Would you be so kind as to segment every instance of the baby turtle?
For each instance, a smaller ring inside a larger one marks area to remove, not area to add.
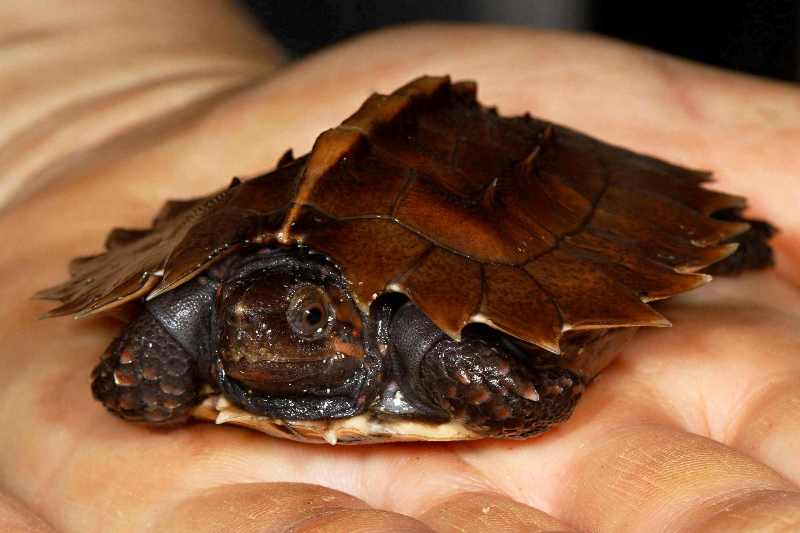
[[[507,118],[477,103],[475,82],[451,83],[448,77],[421,77],[387,96],[374,94],[344,123],[319,135],[311,153],[296,159],[288,151],[273,171],[199,199],[167,202],[149,230],[112,230],[102,254],[72,261],[70,281],[37,295],[63,304],[46,315],[87,316],[125,304],[138,305],[138,314],[110,346],[93,373],[92,393],[112,413],[127,420],[162,426],[182,423],[193,417],[253,427],[273,435],[305,441],[364,442],[534,436],[569,417],[588,382],[609,363],[639,326],[669,326],[669,321],[648,304],[706,284],[714,273],[735,273],[772,264],[769,223],[743,220],[744,198],[702,188],[711,176],[623,149],[529,115]]]

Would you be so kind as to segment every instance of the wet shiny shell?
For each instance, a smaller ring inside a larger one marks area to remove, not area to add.
[[[710,174],[687,169],[610,145],[574,131],[530,116],[505,118],[477,103],[474,82],[451,83],[448,77],[421,77],[387,96],[374,94],[349,119],[318,137],[311,153],[297,159],[285,158],[276,170],[200,199],[167,203],[149,230],[115,230],[109,237],[106,253],[72,262],[71,280],[39,295],[63,302],[51,315],[92,314],[143,296],[152,297],[177,287],[225,256],[253,245],[301,243],[329,256],[350,281],[357,304],[365,311],[373,299],[388,290],[405,293],[442,329],[456,339],[468,323],[481,322],[555,353],[560,353],[562,334],[574,330],[670,324],[646,303],[695,288],[711,278],[696,271],[733,253],[735,245],[721,243],[747,229],[746,224],[717,221],[708,215],[720,209],[744,207],[744,199],[702,188]]]

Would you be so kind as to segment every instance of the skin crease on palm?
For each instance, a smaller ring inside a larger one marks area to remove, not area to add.
[[[424,26],[387,30],[345,43],[292,65],[278,66],[276,49],[227,3],[207,1],[202,12],[184,0],[156,9],[137,2],[81,2],[55,2],[45,14],[13,0],[0,7],[0,20],[8,21],[0,54],[0,185],[6,206],[0,213],[1,334],[0,430],[0,529],[79,531],[532,531],[793,531],[800,527],[800,157],[800,90],[796,87],[715,70],[598,37],[490,27]],[[233,175],[248,176],[272,167],[286,147],[304,154],[320,132],[347,117],[372,91],[387,92],[421,74],[444,74],[478,81],[480,100],[512,115],[525,111],[681,164],[714,170],[720,189],[750,197],[752,214],[768,218],[783,230],[775,240],[778,268],[714,283],[661,306],[675,326],[641,333],[590,387],[568,423],[534,440],[343,447],[295,444],[237,428],[197,424],[169,431],[154,431],[113,418],[90,396],[89,372],[121,325],[115,318],[36,320],[48,305],[28,299],[34,291],[65,279],[68,259],[98,251],[109,228],[145,226],[164,200],[203,194],[225,185]]]

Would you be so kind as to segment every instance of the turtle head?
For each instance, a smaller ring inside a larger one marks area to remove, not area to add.
[[[270,419],[291,420],[317,420],[352,416],[366,409],[374,393],[382,367],[382,360],[366,340],[368,322],[351,297],[344,276],[321,256],[302,248],[293,247],[262,250],[233,259],[225,266],[217,298],[211,335],[214,346],[207,379],[220,388],[229,401],[247,412]]]
[[[258,268],[252,269],[252,262],[223,285],[218,306],[218,356],[227,376],[260,393],[289,395],[310,394],[325,395],[325,391],[338,389],[345,385],[362,366],[366,353],[362,342],[363,320],[354,303],[340,283],[340,277],[322,265],[307,261],[298,261],[272,255],[269,259],[257,258]]]

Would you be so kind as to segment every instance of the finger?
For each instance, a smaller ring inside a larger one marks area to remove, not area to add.
[[[0,492],[0,531],[12,533],[16,532],[33,533],[49,533],[54,531],[43,519],[35,514],[21,502],[17,499],[4,492]]]
[[[477,533],[488,532],[523,532],[535,533],[572,531],[568,527],[551,516],[530,506],[515,501],[507,497],[496,493],[476,492],[457,494],[441,502],[416,518],[438,532],[459,532],[468,531]]]
[[[742,409],[742,413],[731,426],[728,441],[730,445],[771,466],[785,477],[800,486],[800,377],[792,380],[779,381],[768,385],[748,399],[748,406]]]
[[[737,451],[709,439],[653,423],[631,426],[625,423],[610,428],[606,420],[594,420],[590,425],[585,418],[580,426],[559,437],[552,435],[541,438],[537,446],[493,443],[481,444],[479,453],[462,455],[468,461],[479,460],[484,470],[492,472],[503,488],[538,506],[577,530],[627,532],[650,531],[713,531],[715,527],[732,532],[769,530],[776,524],[785,525],[787,531],[800,527],[800,496],[795,487],[770,468]],[[613,408],[635,411],[636,407],[619,402]],[[520,470],[527,479],[521,479]]]
[[[568,509],[571,521],[580,528],[595,531],[707,531],[728,525],[730,532],[764,530],[778,523],[787,529],[800,528],[800,494],[776,473],[746,456],[709,439],[665,428],[649,425],[615,431],[587,449],[569,470],[572,474],[566,477],[559,508]]]
[[[183,501],[156,520],[150,531],[162,531],[200,533],[212,532],[263,533],[274,531],[285,532],[386,532],[420,533],[432,531],[421,522],[400,514],[373,509],[360,500],[346,494],[319,486],[293,483],[250,483],[224,486],[206,490]]]
[[[0,3],[0,19],[8,22],[0,31],[4,45],[0,51],[0,74],[4,112],[0,118],[0,176],[0,201],[7,200],[22,189],[32,190],[57,160],[90,150],[126,129],[143,124],[198,98],[263,75],[271,70],[279,60],[277,48],[234,6],[224,2],[211,2],[198,12],[193,2],[181,1],[170,2],[168,9],[154,9],[142,3],[84,1],[49,3],[47,12],[29,9],[24,2],[8,1]],[[215,39],[205,38],[212,31]]]
[[[620,366],[611,368],[607,378],[613,379],[616,372],[620,379],[645,379],[646,385],[638,394],[650,398],[644,401],[657,410],[669,404],[676,427],[713,438],[765,463],[800,487],[800,421],[797,414],[800,403],[800,317],[794,315],[800,308],[800,298],[787,284],[766,275],[746,277],[737,281],[719,280],[696,295],[678,300],[665,310],[674,324],[668,331],[644,332],[628,348]],[[599,393],[603,386],[601,379],[597,384]]]

